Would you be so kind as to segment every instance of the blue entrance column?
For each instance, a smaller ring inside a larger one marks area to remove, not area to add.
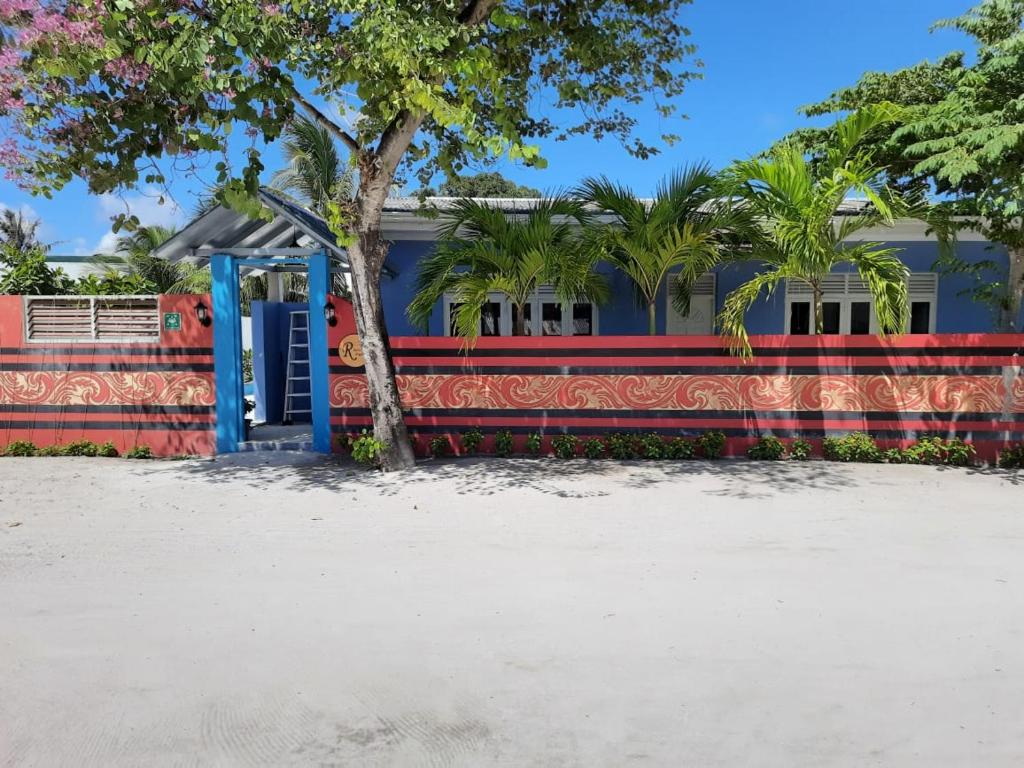
[[[239,293],[239,273],[237,261],[232,255],[216,254],[211,257],[213,333],[216,400],[216,445],[218,453],[229,453],[238,451],[238,444],[244,439],[244,425],[243,386],[241,368],[242,345],[241,340],[241,311]]]
[[[330,454],[332,445],[330,423],[328,348],[327,325],[324,315],[330,281],[330,261],[324,250],[310,256],[308,261],[309,323],[309,339],[310,379],[313,443],[314,451]]]

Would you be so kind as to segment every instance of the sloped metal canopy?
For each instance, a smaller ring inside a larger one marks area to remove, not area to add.
[[[259,199],[273,214],[273,220],[254,219],[224,206],[217,207],[199,216],[153,251],[152,256],[173,262],[183,260],[202,266],[209,263],[210,255],[215,252],[233,253],[239,256],[241,273],[261,271],[291,271],[293,267],[272,267],[265,263],[247,269],[244,262],[248,258],[264,260],[274,256],[296,256],[324,249],[347,269],[348,257],[345,248],[339,245],[324,220],[304,207],[262,187],[258,194]],[[395,272],[386,266],[384,271],[391,276]]]

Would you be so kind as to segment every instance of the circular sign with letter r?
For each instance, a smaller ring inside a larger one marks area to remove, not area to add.
[[[355,333],[347,336],[340,342],[338,350],[341,361],[347,366],[356,368],[363,367],[365,363],[359,339]]]

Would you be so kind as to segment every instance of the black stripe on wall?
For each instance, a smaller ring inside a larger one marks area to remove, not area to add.
[[[646,365],[577,367],[573,366],[499,366],[478,368],[471,366],[418,366],[396,365],[396,373],[410,375],[660,375],[890,375],[1003,375],[1003,366],[869,366],[861,367],[837,366],[759,366],[755,364],[743,366],[668,366]],[[331,365],[331,373],[359,373],[362,369],[344,369]]]
[[[75,345],[59,347],[44,346],[30,343],[23,347],[0,347],[0,355],[51,355],[74,356],[102,355],[147,356],[163,357],[168,356],[188,356],[213,355],[213,347],[191,347],[173,348],[149,345],[145,346],[120,345],[116,346],[93,346]]]
[[[725,358],[734,357],[729,351],[720,347],[681,348],[601,348],[597,349],[524,347],[520,348],[489,349],[475,348],[467,355],[456,349],[392,348],[392,354],[394,358],[411,357],[437,357],[488,358],[512,356],[523,357],[615,357],[619,356],[676,357],[716,356]],[[754,347],[755,361],[757,356],[780,356],[801,357],[834,356],[864,357],[879,356],[895,357],[904,356],[953,356],[978,355],[1011,356],[1016,353],[1024,353],[1024,348],[1013,346],[996,347],[988,346],[970,348],[960,347],[952,348],[916,347],[885,349],[861,348],[800,348]],[[332,353],[336,358],[339,352],[332,348]]]
[[[1024,413],[1016,413],[1006,417],[998,413],[920,412],[864,412],[796,411],[710,410],[562,409],[545,408],[541,409],[431,408],[415,408],[404,410],[405,416],[424,417],[505,417],[528,418],[570,418],[589,419],[634,418],[667,419],[671,418],[738,419],[773,419],[818,420],[822,419],[883,421],[900,419],[933,422],[998,420],[1024,423]],[[335,407],[330,410],[331,416],[371,416],[370,408],[343,408]]]
[[[603,436],[611,433],[649,434],[653,433],[669,436],[696,437],[710,430],[702,428],[602,427],[519,426],[495,427],[467,424],[463,425],[418,425],[409,427],[410,433],[439,434],[455,434],[475,426],[486,434],[493,434],[500,430],[506,430],[514,434],[540,433],[546,435],[565,434]],[[1001,430],[874,430],[869,434],[876,439],[917,439],[928,436],[959,437],[968,440],[1016,441],[1024,438],[1024,429],[1007,431]],[[849,430],[837,430],[778,428],[750,429],[742,427],[714,427],[714,431],[722,432],[728,437],[756,437],[767,435],[790,438],[803,437],[817,438],[848,435]],[[332,425],[332,433],[349,434],[361,428],[355,425]]]
[[[70,363],[56,360],[52,362],[38,363],[0,362],[0,371],[67,372],[211,372],[215,369],[212,363],[177,363],[155,362],[124,363],[114,362]]]
[[[108,430],[123,431],[127,432],[139,430],[152,431],[212,431],[216,429],[216,422],[198,422],[146,421],[131,422],[117,421],[70,421],[58,419],[51,421],[38,419],[30,421],[14,421],[0,420],[0,431],[6,429],[45,430],[62,429],[73,430],[77,429]]]
[[[161,415],[198,415],[215,414],[215,406],[130,404],[120,405],[72,404],[65,405],[59,404],[0,404],[0,413],[102,413],[134,415],[138,414]]]

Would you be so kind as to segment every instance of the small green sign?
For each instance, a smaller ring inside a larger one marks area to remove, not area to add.
[[[181,330],[181,313],[177,312],[168,312],[163,314],[163,326],[164,330]]]

